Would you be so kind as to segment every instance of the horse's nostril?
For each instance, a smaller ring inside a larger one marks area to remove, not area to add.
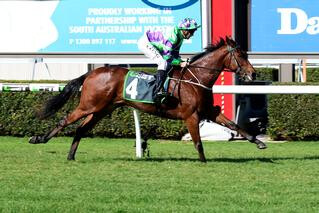
[[[248,82],[253,80],[251,76],[249,75],[245,75],[244,81]]]
[[[256,73],[252,73],[252,80],[256,80]]]

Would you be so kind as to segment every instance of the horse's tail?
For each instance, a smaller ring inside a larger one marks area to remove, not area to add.
[[[48,100],[42,109],[38,112],[37,111],[37,115],[40,119],[44,119],[53,115],[60,109],[62,108],[69,99],[72,96],[78,93],[84,81],[89,74],[91,72],[87,72],[87,73],[75,79],[74,79],[67,83],[67,84],[61,92],[57,95]]]

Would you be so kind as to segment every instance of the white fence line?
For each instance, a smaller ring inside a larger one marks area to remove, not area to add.
[[[220,94],[319,94],[319,86],[311,85],[216,85],[212,87],[213,93]],[[31,84],[23,83],[19,84],[15,83],[0,83],[0,91],[61,91],[66,84],[56,84],[34,83],[29,83]]]
[[[249,59],[250,63],[254,65],[272,65],[289,64],[300,64],[300,63],[302,59],[306,59],[307,64],[319,64],[319,57],[318,59],[310,58],[311,59],[303,58],[296,58],[278,59],[257,59],[253,58],[255,59]]]
[[[213,93],[232,94],[319,94],[319,86],[307,85],[299,85],[301,86],[293,85],[217,85],[213,86]]]
[[[11,92],[28,91],[35,91],[33,92],[40,91],[60,91],[64,88],[65,84],[56,84],[34,83],[0,83],[0,91],[7,92],[13,91]]]
[[[81,63],[90,64],[149,64],[154,64],[153,61],[141,55],[134,56],[130,57],[120,56],[116,55],[116,56],[106,56],[101,55],[87,56],[76,55],[74,56],[66,56],[60,57],[62,56],[44,56],[24,57],[0,56],[0,64],[3,63],[7,64],[8,63],[34,63],[35,59],[42,63],[76,63],[83,64]],[[295,58],[287,58],[269,59],[249,58],[250,63],[254,65],[268,65],[291,64],[299,64],[302,59],[306,59],[308,64],[319,64],[319,58],[311,58],[307,59],[307,57],[297,57]],[[184,61],[188,57],[183,57]],[[190,54],[186,56],[191,57]]]

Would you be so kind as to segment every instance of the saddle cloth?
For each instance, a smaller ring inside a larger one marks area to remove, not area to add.
[[[130,71],[126,74],[123,91],[123,98],[127,100],[138,102],[149,103],[154,103],[154,95],[155,97],[154,91],[156,87],[156,85],[155,76],[144,72]]]

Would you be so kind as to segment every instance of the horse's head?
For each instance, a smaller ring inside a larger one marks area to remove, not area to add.
[[[225,68],[237,74],[241,80],[247,81],[251,81],[255,79],[256,74],[255,70],[248,60],[248,57],[246,53],[242,51],[236,43],[235,41],[228,37],[226,37],[226,45],[225,43],[228,52],[225,58],[224,64]]]

